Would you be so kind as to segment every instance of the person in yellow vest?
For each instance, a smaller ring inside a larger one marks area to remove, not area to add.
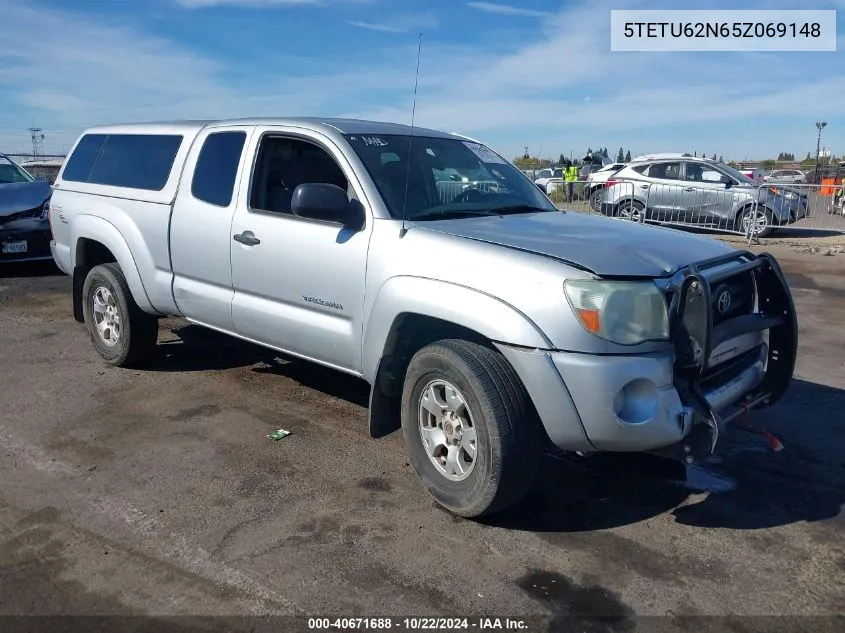
[[[567,191],[567,201],[571,203],[574,197],[574,185],[578,178],[578,167],[570,161],[565,162],[564,179],[566,183]]]

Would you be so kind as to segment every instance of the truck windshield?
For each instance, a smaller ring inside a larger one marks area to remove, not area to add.
[[[9,184],[33,182],[35,179],[15,163],[4,156],[0,156],[0,184]]]
[[[475,215],[499,215],[519,213],[557,211],[555,207],[526,176],[504,159],[484,145],[465,140],[401,135],[356,135],[346,134],[346,138],[359,157],[378,188],[392,217],[401,218],[412,220],[424,220]]]

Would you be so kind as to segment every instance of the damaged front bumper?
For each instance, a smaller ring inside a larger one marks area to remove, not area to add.
[[[797,324],[791,295],[777,262],[769,256],[736,251],[725,256],[689,266],[661,284],[669,304],[672,348],[644,354],[603,355],[557,350],[529,349],[501,344],[496,345],[522,380],[551,442],[560,450],[583,452],[649,452],[689,462],[704,459],[713,452],[726,426],[751,408],[771,405],[784,394],[793,373],[797,347]],[[733,309],[717,311],[712,304],[726,288],[733,288],[737,299]]]
[[[673,381],[689,423],[689,430],[680,442],[652,452],[691,463],[705,459],[713,453],[726,427],[752,409],[770,406],[783,396],[792,378],[797,354],[797,320],[793,299],[782,270],[773,256],[740,251],[694,264],[680,271],[671,281],[667,289],[671,294],[670,319],[675,356]],[[720,296],[714,296],[724,282],[740,275],[749,275],[754,282],[754,310],[714,323]],[[714,364],[714,351],[733,340],[761,334],[767,339],[757,348],[728,363]],[[719,374],[728,372],[730,378],[719,380]]]

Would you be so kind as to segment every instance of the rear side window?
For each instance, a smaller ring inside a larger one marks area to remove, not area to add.
[[[92,134],[94,135],[85,135],[79,142],[67,162],[62,176],[63,180],[79,182],[87,182],[91,172],[106,139],[106,135]]]
[[[648,176],[655,179],[672,180],[676,180],[680,179],[681,167],[681,163],[656,163],[651,165],[648,172]]]
[[[195,167],[191,191],[193,196],[199,200],[221,207],[228,207],[231,202],[239,163],[246,136],[245,132],[239,131],[214,133],[209,135],[204,142]]]
[[[120,134],[116,135],[91,135],[83,138],[69,160],[63,176],[64,180],[154,191],[159,191],[164,188],[183,139],[182,135],[145,135]]]

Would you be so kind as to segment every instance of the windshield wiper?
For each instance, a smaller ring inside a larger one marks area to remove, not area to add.
[[[449,209],[440,209],[418,214],[406,219],[413,221],[432,219],[439,219],[465,217],[480,216],[491,216],[502,215],[496,211],[488,210]]]
[[[514,205],[509,205],[492,209],[491,212],[498,215],[502,215],[522,213],[545,212],[553,211],[552,210],[528,204],[516,204]]]

